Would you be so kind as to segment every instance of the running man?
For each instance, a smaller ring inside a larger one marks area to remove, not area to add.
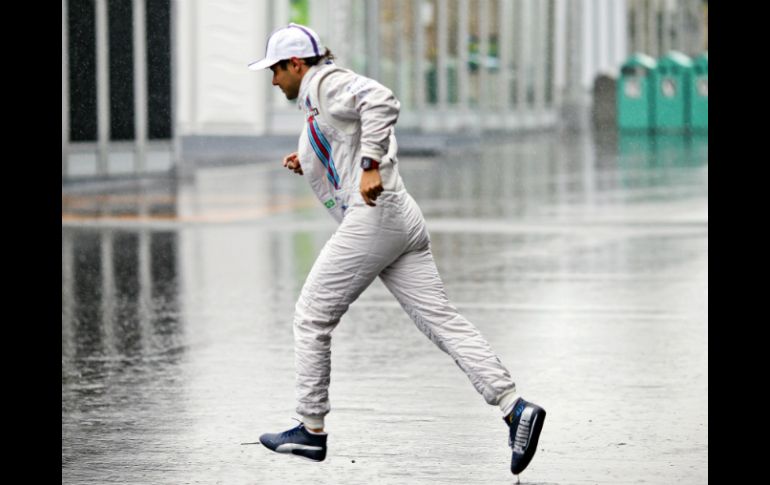
[[[327,434],[324,429],[324,417],[330,410],[328,391],[330,379],[331,334],[348,308],[378,276],[422,332],[455,361],[488,404],[499,406],[509,429],[509,445],[512,449],[511,472],[518,475],[526,468],[535,453],[546,413],[544,409],[520,397],[510,374],[478,330],[448,300],[431,251],[429,234],[420,208],[407,191],[398,170],[397,145],[394,130],[401,106],[392,91],[375,81],[335,65],[331,53],[312,29],[293,23],[270,34],[264,58],[248,65],[251,70],[272,69],[272,84],[279,87],[289,100],[296,100],[306,119],[296,152],[283,158],[283,166],[306,178],[318,198],[340,225],[321,251],[306,280],[295,307],[294,324],[297,412],[302,418],[300,425],[281,433],[261,435],[260,442],[272,451],[297,455],[322,462],[327,454]]]

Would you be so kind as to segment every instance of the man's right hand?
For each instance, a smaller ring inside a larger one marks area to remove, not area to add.
[[[299,175],[303,175],[303,173],[298,156],[298,152],[294,152],[284,157],[283,162],[283,166],[286,167]]]

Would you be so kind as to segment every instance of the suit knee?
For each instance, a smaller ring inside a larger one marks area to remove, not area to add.
[[[309,302],[301,297],[295,305],[295,312],[293,324],[295,331],[302,334],[309,333],[326,333],[331,331],[339,322],[342,313],[337,309],[329,308]]]

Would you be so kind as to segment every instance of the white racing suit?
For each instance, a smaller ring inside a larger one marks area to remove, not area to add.
[[[476,327],[462,316],[448,300],[431,252],[429,235],[421,211],[406,189],[398,172],[394,128],[401,106],[391,91],[375,81],[328,63],[312,67],[303,78],[297,103],[305,114],[306,124],[299,141],[298,154],[302,169],[316,195],[340,225],[322,249],[309,274],[296,304],[294,322],[297,413],[304,417],[322,419],[330,410],[328,391],[330,379],[331,334],[350,305],[378,276],[423,333],[454,359],[489,404],[511,408],[517,394],[510,375]],[[363,155],[379,161],[384,190],[376,200],[376,208],[366,205],[360,193],[360,160]]]

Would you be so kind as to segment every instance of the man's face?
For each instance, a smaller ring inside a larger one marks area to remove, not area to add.
[[[298,96],[302,78],[304,73],[302,68],[304,64],[294,58],[283,69],[278,63],[270,67],[273,73],[272,84],[280,87],[288,100],[295,100]]]

